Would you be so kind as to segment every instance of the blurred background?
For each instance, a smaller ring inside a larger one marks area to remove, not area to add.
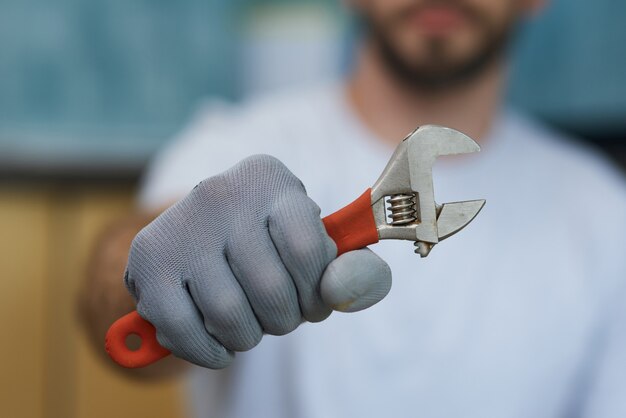
[[[335,78],[350,67],[354,28],[338,1],[183,0],[173,1],[153,0],[5,0],[0,3],[0,283],[0,317],[3,343],[0,347],[0,417],[86,417],[137,416],[164,417],[185,416],[176,381],[145,384],[127,380],[112,367],[107,367],[87,344],[76,321],[76,293],[84,274],[85,260],[100,229],[132,208],[134,192],[142,171],[152,155],[181,128],[201,102],[237,101],[262,92]],[[626,56],[624,52],[626,3],[618,0],[553,0],[549,10],[524,30],[515,48],[508,100],[554,126],[574,134],[604,151],[619,164],[626,167]]]

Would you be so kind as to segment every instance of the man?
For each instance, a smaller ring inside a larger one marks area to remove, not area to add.
[[[541,7],[541,0],[354,0],[351,5],[364,22],[365,33],[354,70],[345,83],[260,99],[235,109],[201,112],[191,126],[154,161],[139,198],[145,211],[155,211],[192,192],[143,230],[133,242],[125,282],[138,302],[138,311],[156,326],[160,343],[184,359],[211,368],[231,367],[219,372],[194,367],[190,389],[198,416],[267,417],[421,416],[428,417],[625,417],[626,333],[621,312],[626,292],[626,194],[622,178],[595,154],[501,106],[500,97],[505,77],[505,44],[519,20]],[[430,123],[453,127],[480,141],[483,152],[438,162],[434,174],[438,202],[486,197],[488,205],[466,230],[435,247],[427,259],[420,260],[407,242],[384,242],[373,248],[382,258],[364,249],[335,258],[335,247],[323,230],[315,203],[327,214],[350,202],[377,178],[398,141],[418,125]],[[121,295],[119,279],[130,239],[144,223],[130,221],[104,240],[93,262],[95,274],[86,289],[86,309],[99,343],[108,324],[133,306]],[[390,286],[389,270],[381,258],[390,264],[395,283],[387,299],[356,315],[330,314],[331,307],[357,310],[382,300]],[[254,157],[213,178],[243,158],[260,152],[278,158]],[[107,290],[108,303],[99,302],[103,289]]]

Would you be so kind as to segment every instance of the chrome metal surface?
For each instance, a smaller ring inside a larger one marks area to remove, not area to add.
[[[459,231],[475,218],[485,204],[485,200],[448,203],[439,206],[435,201],[432,174],[432,167],[437,157],[445,155],[465,154],[480,151],[479,146],[472,139],[458,131],[440,126],[428,125],[417,128],[399,144],[383,172],[372,188],[371,197],[373,211],[380,239],[399,239],[415,241],[415,252],[425,258],[435,244]],[[385,209],[385,199],[390,206]]]

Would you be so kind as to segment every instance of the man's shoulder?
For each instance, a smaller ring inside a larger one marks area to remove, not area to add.
[[[286,90],[249,97],[239,103],[232,103],[209,101],[200,106],[193,118],[191,125],[196,127],[199,131],[229,131],[229,135],[254,132],[262,133],[258,138],[275,137],[276,131],[281,132],[313,124],[318,124],[331,109],[337,106],[338,86],[334,84],[325,84],[302,88]]]
[[[591,243],[602,244],[622,248],[625,242],[624,232],[626,228],[626,176],[600,150],[581,140],[554,130],[526,116],[516,114],[509,117],[507,124],[514,132],[512,140],[518,142],[514,151],[515,158],[526,158],[527,160],[516,166],[521,167],[533,187],[541,192],[537,195],[543,200],[541,204],[552,219],[548,222],[568,223],[581,239]],[[603,254],[598,254],[597,259],[604,259],[610,252],[605,249]],[[615,260],[606,262],[615,265]]]
[[[145,207],[155,207],[165,201],[177,198],[203,179],[227,169],[243,158],[253,154],[271,154],[284,161],[291,160],[303,148],[312,146],[312,140],[321,141],[325,136],[315,134],[315,128],[324,124],[330,125],[334,123],[333,108],[337,108],[336,89],[332,85],[313,88],[288,91],[251,98],[239,104],[231,104],[221,101],[208,101],[198,108],[191,120],[181,132],[160,151],[152,161],[144,180],[144,185],[140,199]]]
[[[579,179],[587,184],[600,183],[604,186],[616,188],[623,192],[626,188],[626,183],[624,175],[610,159],[598,148],[583,139],[552,128],[536,119],[519,111],[509,109],[506,113],[503,126],[509,133],[511,142],[515,142],[516,155],[521,158],[529,158],[528,164],[538,168],[542,167],[551,170],[556,175],[569,176],[572,180]]]
[[[291,155],[300,148],[313,146],[312,142],[324,141],[325,135],[315,135],[320,126],[338,129],[341,125],[338,109],[341,105],[337,87],[333,85],[323,85],[315,87],[296,89],[251,97],[239,103],[209,102],[199,108],[195,115],[178,137],[171,142],[165,154],[178,153],[187,157],[197,154],[221,154],[220,161],[231,163],[248,155],[261,153],[279,156]]]
[[[621,254],[626,241],[626,176],[599,149],[580,139],[557,131],[527,116],[517,113],[507,116],[506,127],[512,132],[508,139],[512,144],[509,149],[511,157],[518,159],[513,166],[522,171],[520,183],[526,193],[534,193],[528,204],[537,206],[542,217],[542,232],[554,231],[564,237],[577,240],[579,248],[584,251],[585,261],[580,260],[580,264],[588,263],[595,272],[593,286],[604,289],[609,293],[623,288],[626,264]]]

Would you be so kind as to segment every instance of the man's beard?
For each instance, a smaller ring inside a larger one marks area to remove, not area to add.
[[[454,61],[447,58],[446,39],[434,37],[427,42],[428,51],[420,62],[411,62],[407,59],[395,48],[386,30],[377,26],[370,19],[364,19],[369,34],[382,59],[384,64],[393,75],[404,85],[417,91],[435,93],[443,91],[471,82],[482,74],[503,56],[510,39],[515,31],[515,21],[508,22],[499,29],[479,12],[466,6],[463,2],[455,1],[433,1],[426,4],[450,4],[456,7],[474,24],[482,31],[482,44],[478,46],[474,54],[464,59]],[[413,12],[413,10],[405,10],[402,14]],[[403,18],[401,14],[395,18]]]

